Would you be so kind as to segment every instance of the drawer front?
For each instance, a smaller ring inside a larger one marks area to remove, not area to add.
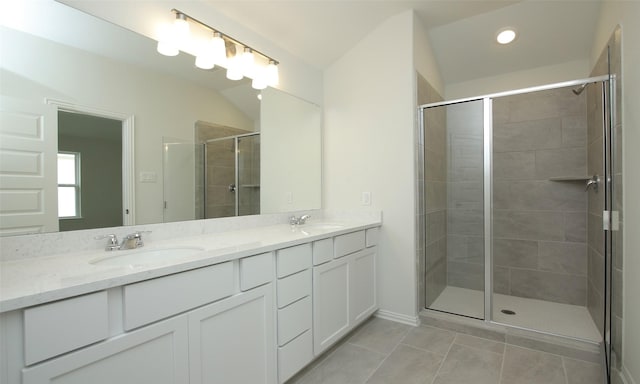
[[[343,235],[336,236],[334,242],[334,257],[338,258],[365,248],[365,231],[359,231]]]
[[[124,296],[124,330],[129,330],[229,296],[235,293],[234,282],[234,273],[233,262],[226,262],[220,264],[141,282],[125,286],[123,290]]]
[[[307,297],[282,309],[278,310],[278,345],[282,346],[286,344],[297,336],[301,334],[305,331],[311,328],[312,322],[312,311],[311,298]]]
[[[312,285],[312,273],[311,269],[308,269],[286,277],[277,281],[277,302],[278,308],[282,308],[304,297],[311,295]]]
[[[313,242],[313,265],[319,265],[327,262],[333,260],[333,238],[328,238],[330,239],[326,239]]]
[[[375,227],[377,228],[371,228],[366,230],[366,247],[370,247],[378,245],[379,241],[379,228]]]
[[[309,363],[313,358],[313,340],[311,330],[306,331],[284,346],[278,348],[278,375],[279,383],[283,383],[289,379]]]
[[[270,282],[273,280],[273,258],[271,252],[240,259],[240,285],[242,292]]]
[[[94,293],[26,309],[24,313],[25,353],[25,364],[29,365],[101,340],[105,339],[109,336],[107,291]]]
[[[277,277],[281,278],[303,270],[311,267],[312,261],[312,249],[311,243],[304,244],[283,249],[277,251]]]

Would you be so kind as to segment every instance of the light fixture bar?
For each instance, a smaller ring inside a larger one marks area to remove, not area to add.
[[[269,62],[273,62],[276,66],[280,63],[271,57],[238,40],[233,38],[217,29],[216,29],[201,21],[175,8],[170,11],[196,23],[210,30],[215,33],[219,33],[223,39],[228,41],[237,45],[241,45],[242,47],[249,48],[254,54],[258,54],[263,57]]]

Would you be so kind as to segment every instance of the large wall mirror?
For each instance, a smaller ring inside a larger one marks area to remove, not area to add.
[[[58,231],[315,209],[321,205],[321,111],[317,105],[275,89],[253,90],[249,80],[227,81],[224,69],[202,70],[195,68],[192,56],[164,57],[155,52],[156,41],[54,1],[16,2],[10,19],[3,17],[0,33],[0,113],[0,231],[3,236],[30,233]]]

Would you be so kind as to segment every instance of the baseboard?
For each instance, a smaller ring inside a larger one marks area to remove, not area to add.
[[[420,326],[420,320],[418,316],[410,316],[389,311],[383,310],[379,310],[373,315],[376,317],[409,325],[414,326]]]

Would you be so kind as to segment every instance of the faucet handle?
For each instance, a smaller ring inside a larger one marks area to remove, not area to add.
[[[127,247],[130,248],[138,248],[144,246],[144,243],[142,238],[142,234],[150,233],[153,231],[137,231],[133,233],[126,236],[124,241],[127,242],[132,241],[134,242],[133,247],[129,246]]]
[[[120,246],[118,242],[117,237],[115,234],[106,234],[108,235],[103,235],[95,236],[94,239],[98,240],[107,239],[107,244],[105,248],[106,251],[111,251],[116,250],[120,248]]]

